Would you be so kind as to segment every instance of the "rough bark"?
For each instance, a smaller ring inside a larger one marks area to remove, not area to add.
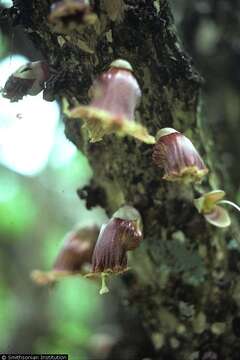
[[[153,135],[162,127],[172,127],[183,132],[191,139],[203,156],[211,172],[202,185],[186,186],[163,181],[161,171],[152,164],[152,147],[126,137],[106,136],[101,143],[90,144],[81,128],[81,121],[65,119],[67,137],[82,151],[86,154],[94,171],[94,183],[87,189],[90,206],[101,204],[109,215],[124,203],[133,204],[142,214],[144,225],[144,243],[131,257],[132,276],[125,279],[130,304],[139,311],[143,323],[149,332],[159,359],[210,359],[239,359],[240,345],[236,337],[240,335],[240,319],[237,315],[240,304],[238,273],[239,269],[239,257],[238,244],[230,242],[233,237],[231,232],[216,229],[207,224],[194,207],[192,201],[199,192],[216,188],[231,189],[231,182],[227,174],[222,175],[220,166],[216,167],[218,156],[212,145],[212,136],[204,124],[201,108],[201,92],[202,78],[183,48],[175,27],[169,2],[165,0],[137,0],[95,1],[94,5],[100,20],[95,27],[81,32],[75,31],[66,36],[54,33],[47,21],[50,2],[41,0],[14,0],[14,7],[9,13],[15,22],[23,26],[36,46],[57,72],[46,85],[45,96],[66,97],[71,104],[77,100],[81,103],[88,103],[88,90],[95,76],[103,71],[111,61],[117,58],[124,58],[131,62],[143,93],[142,100],[136,115]],[[234,236],[238,238],[237,225],[233,224]]]

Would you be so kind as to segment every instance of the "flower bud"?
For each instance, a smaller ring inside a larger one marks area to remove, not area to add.
[[[201,181],[202,177],[207,174],[208,170],[198,152],[190,140],[185,136],[179,132],[171,128],[162,128],[157,134],[156,138],[157,142],[154,147],[153,156],[153,160],[156,165],[164,169],[164,173],[163,179],[171,181],[180,181],[184,183],[197,182]]]
[[[112,133],[116,133],[120,136],[130,135],[142,141],[150,144],[155,143],[154,137],[150,136],[146,128],[135,122],[134,117],[135,109],[141,97],[141,91],[138,83],[133,74],[132,66],[127,61],[119,59],[113,62],[110,66],[109,70],[103,73],[93,84],[89,92],[92,98],[92,100],[89,106],[79,106],[71,111],[70,116],[74,118],[80,118],[85,121],[85,127],[87,128],[91,142],[96,142],[101,140],[104,135]]]
[[[94,247],[96,242],[99,231],[98,227],[86,227],[81,229],[73,231],[66,235],[63,245],[55,261],[53,266],[53,270],[49,272],[44,272],[36,270],[32,272],[32,277],[34,281],[42,285],[53,282],[58,279],[66,276],[83,273],[85,264],[90,264],[93,252]]]
[[[136,249],[139,245],[143,237],[141,229],[141,216],[137,210],[129,206],[124,206],[115,213],[108,223],[103,225],[100,232],[93,254],[92,261],[92,272],[86,276],[94,275],[94,273],[102,273],[103,286],[101,290],[101,294],[107,292],[107,287],[105,281],[105,277],[109,274],[115,273],[116,274],[121,273],[127,270],[127,251]]]
[[[42,91],[44,87],[44,82],[49,78],[49,72],[47,63],[43,61],[38,61],[34,62],[30,62],[22,66],[9,77],[4,87],[2,96],[11,100],[11,102],[15,102],[21,99],[26,95],[37,95]]]
[[[208,222],[214,226],[222,228],[227,227],[231,224],[231,220],[227,211],[221,206],[217,204],[221,204],[222,200],[225,196],[225,192],[221,190],[215,190],[204,194],[204,195],[199,198],[194,200],[194,203],[199,212],[199,213],[204,214],[203,215]]]
[[[51,24],[56,32],[63,33],[67,33],[78,28],[82,25],[91,25],[95,23],[97,19],[97,15],[93,12],[88,0],[64,0],[58,1],[53,3],[50,10],[50,14],[48,19]]]

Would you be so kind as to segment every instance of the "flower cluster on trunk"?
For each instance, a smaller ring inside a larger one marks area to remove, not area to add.
[[[114,134],[121,137],[128,136],[152,146],[152,154],[153,164],[162,169],[162,176],[163,180],[185,184],[193,184],[201,182],[208,173],[208,169],[198,151],[191,140],[179,131],[168,127],[158,130],[155,136],[150,135],[146,127],[140,124],[136,116],[136,110],[142,98],[142,91],[133,70],[132,66],[127,60],[117,59],[94,81],[89,91],[90,101],[88,105],[79,104],[64,111],[66,116],[81,122],[86,130],[90,142],[102,142],[105,136],[110,136]],[[82,231],[70,233],[67,238],[50,272],[46,273],[35,271],[32,276],[38,283],[47,283],[53,281],[62,276],[77,273],[84,274],[83,267],[85,263],[92,263],[92,269],[86,276],[101,274],[103,285],[100,293],[108,292],[105,281],[107,275],[122,273],[128,269],[127,252],[133,250],[139,246],[143,237],[142,232],[141,217],[138,211],[133,207],[125,205],[116,212],[107,223],[102,225],[100,232],[95,229],[87,230],[85,236]],[[48,18],[49,24],[56,32],[65,34],[74,31],[84,31],[85,27],[94,24],[98,18],[88,0],[63,0],[54,2],[51,6]],[[36,95],[42,90],[50,75],[49,68],[54,69],[44,61],[35,61],[22,66],[8,78],[1,95],[13,101],[17,101],[26,95]],[[227,200],[222,200],[225,194],[221,189],[205,192],[199,199],[191,199],[198,210],[210,224],[220,227],[230,226],[231,220],[228,212],[223,208],[222,204],[228,204],[240,211],[237,205]],[[66,105],[68,99],[63,99]]]

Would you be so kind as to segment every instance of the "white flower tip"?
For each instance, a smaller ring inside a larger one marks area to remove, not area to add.
[[[118,60],[114,60],[110,65],[111,68],[117,68],[131,71],[132,73],[133,71],[132,65],[127,61],[122,59],[116,59]]]
[[[172,128],[163,128],[159,130],[156,135],[156,140],[159,140],[161,137],[169,135],[173,133],[177,133],[179,132]]]
[[[125,205],[120,208],[113,214],[113,218],[118,218],[124,220],[133,221],[137,221],[141,220],[141,216],[138,210],[133,207],[128,205]]]

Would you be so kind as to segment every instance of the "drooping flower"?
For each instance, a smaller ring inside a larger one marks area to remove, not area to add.
[[[214,190],[204,194],[200,197],[194,200],[194,203],[199,212],[203,215],[208,222],[214,226],[222,228],[230,226],[231,222],[231,219],[227,210],[220,205],[226,204],[231,206],[240,211],[239,206],[232,202],[227,200],[222,200],[225,196],[225,192],[221,190]]]
[[[78,28],[83,25],[91,25],[95,23],[97,19],[97,15],[93,12],[88,0],[63,0],[61,1],[57,1],[53,3],[51,7],[50,12],[48,19],[53,28],[56,32],[63,33],[67,33]]]
[[[164,169],[164,174],[163,179],[171,181],[180,181],[184,183],[197,182],[201,181],[203,177],[207,174],[208,170],[198,152],[190,140],[184,135],[172,128],[164,128],[157,132],[156,138],[157,142],[154,147],[153,156],[153,160],[156,165]]]
[[[75,230],[66,235],[64,242],[56,259],[53,265],[53,269],[49,272],[45,272],[36,270],[31,273],[33,280],[39,284],[44,285],[50,283],[67,276],[75,275],[80,274],[84,274],[85,268],[84,270],[85,265],[90,264],[94,248],[99,232],[99,228],[95,226],[93,227],[85,227],[78,230]]]
[[[33,96],[39,94],[43,90],[44,86],[44,82],[48,80],[49,76],[49,68],[46,62],[42,61],[37,61],[35,62],[30,62],[22,66],[9,77],[3,89],[2,93],[3,97],[10,99],[11,102],[15,102],[21,99],[26,95],[31,95]]]
[[[115,133],[121,136],[129,135],[149,144],[155,143],[154,137],[148,134],[148,130],[134,120],[135,109],[141,97],[141,91],[137,81],[134,76],[132,67],[129,62],[119,59],[111,63],[110,68],[99,77],[93,84],[89,92],[92,98],[91,102],[89,106],[79,106],[70,111],[71,118],[81,118],[84,122],[84,126],[88,130],[90,141],[95,142],[102,140],[103,136],[108,134]]]
[[[102,287],[99,294],[102,294],[109,291],[104,280],[109,274],[118,274],[127,270],[127,251],[133,250],[137,248],[142,240],[141,217],[138,211],[134,208],[130,206],[124,206],[115,213],[108,223],[103,225],[100,232],[92,257],[92,272],[86,276],[91,276],[95,274],[101,274],[102,278]]]

